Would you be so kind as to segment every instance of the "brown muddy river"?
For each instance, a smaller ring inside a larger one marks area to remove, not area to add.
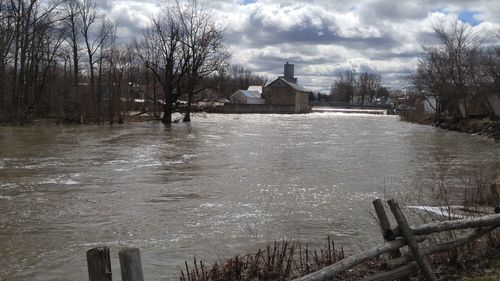
[[[405,192],[413,180],[425,178],[444,162],[454,164],[447,174],[452,176],[463,175],[467,168],[479,162],[491,168],[499,170],[500,144],[477,136],[471,136],[398,121],[398,117],[352,114],[320,113],[305,115],[197,115],[191,124],[174,124],[170,128],[158,123],[144,123],[109,126],[70,126],[0,127],[0,280],[88,280],[84,251],[96,246],[107,245],[111,247],[114,280],[119,280],[118,249],[123,246],[140,246],[146,280],[175,280],[185,260],[194,256],[212,261],[252,249],[268,241],[274,241],[285,237],[311,243],[322,243],[328,234],[348,251],[355,251],[382,241],[377,226],[367,212],[371,207],[371,200],[389,193]]]

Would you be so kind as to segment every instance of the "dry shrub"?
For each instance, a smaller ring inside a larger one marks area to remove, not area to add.
[[[268,245],[265,249],[260,249],[256,252],[241,256],[238,255],[225,261],[207,267],[202,261],[198,262],[195,257],[191,268],[186,261],[185,263],[186,270],[181,272],[180,281],[230,281],[237,280],[242,281],[249,280],[288,280],[299,277],[318,270],[324,267],[335,263],[344,258],[344,253],[343,248],[335,249],[335,243],[328,237],[324,246],[318,249],[311,250],[307,244],[303,244],[297,241],[286,241],[276,242],[272,245]]]

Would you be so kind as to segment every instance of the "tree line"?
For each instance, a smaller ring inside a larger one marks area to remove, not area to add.
[[[496,35],[488,34],[480,34],[474,31],[473,27],[461,21],[457,20],[452,22],[441,21],[436,23],[433,28],[435,35],[438,40],[437,44],[428,44],[423,46],[422,57],[419,61],[415,71],[407,76],[408,93],[415,96],[428,103],[435,112],[435,121],[439,121],[445,118],[451,118],[457,120],[464,118],[475,117],[473,111],[477,111],[478,105],[490,116],[496,118],[500,117],[500,45],[493,43],[495,39],[500,39],[500,31]],[[360,105],[373,104],[377,99],[389,96],[392,91],[382,86],[380,74],[364,72],[358,74],[354,69],[345,71],[339,75],[331,87],[330,94],[333,101]]]
[[[347,70],[340,74],[331,87],[330,92],[331,99],[336,102],[359,105],[362,106],[368,104],[372,104],[376,103],[378,99],[389,97],[389,89],[383,86],[382,85],[382,79],[380,74],[367,72],[357,73],[355,69],[351,70]]]
[[[436,122],[446,118],[451,118],[457,120],[470,117],[472,104],[482,104],[491,117],[500,117],[500,103],[500,45],[493,43],[495,39],[500,39],[500,31],[497,35],[487,34],[480,34],[474,31],[471,26],[461,21],[449,22],[443,22],[436,23],[433,29],[439,43],[423,46],[424,56],[417,65],[417,69],[409,78],[412,90],[420,95],[436,112]]]
[[[195,0],[185,2],[165,1],[159,13],[151,18],[151,23],[142,36],[128,41],[118,37],[118,25],[98,9],[96,0],[0,0],[0,105],[0,121],[16,122],[36,118],[60,118],[76,122],[114,122],[119,120],[123,113],[136,109],[134,98],[140,96],[144,107],[149,106],[166,123],[172,122],[172,113],[177,110],[176,103],[180,98],[187,102],[183,109],[184,121],[190,121],[191,106],[201,93],[214,92],[216,97],[226,96],[238,88],[252,84],[264,84],[264,79],[239,66],[229,66],[230,55],[222,37],[223,28],[216,24],[212,11]]]

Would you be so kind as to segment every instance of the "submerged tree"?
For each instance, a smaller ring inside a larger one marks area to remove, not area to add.
[[[175,91],[186,71],[186,66],[180,55],[181,33],[180,35],[179,16],[178,11],[165,8],[162,13],[155,17],[145,33],[143,41],[136,44],[140,56],[147,68],[149,68],[163,89],[163,101],[164,105],[162,123],[172,123],[173,104],[181,94]]]
[[[226,67],[229,57],[223,44],[222,29],[216,25],[211,11],[194,0],[189,0],[186,4],[176,3],[167,7],[155,18],[145,34],[143,41],[136,45],[141,58],[159,82],[163,91],[164,112],[162,122],[171,124],[172,120],[173,104],[182,96],[186,96],[187,104],[184,121],[189,122],[192,102],[195,94],[201,91],[200,87],[203,79],[215,74],[220,70]]]
[[[189,0],[186,6],[178,6],[180,10],[181,38],[181,50],[183,61],[187,64],[184,89],[187,96],[187,106],[183,122],[190,122],[191,103],[192,104],[194,95],[200,91],[200,83],[203,79],[208,77],[227,67],[228,62],[230,57],[223,42],[222,29],[215,24],[213,13],[207,8],[202,6],[195,0]]]

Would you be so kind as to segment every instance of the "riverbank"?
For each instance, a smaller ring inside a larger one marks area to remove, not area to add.
[[[399,115],[402,121],[406,121],[423,125],[428,125],[444,129],[451,131],[455,131],[470,134],[474,134],[484,136],[491,139],[500,140],[500,120],[492,120],[488,118],[480,119],[474,119],[466,118],[457,120],[453,118],[445,118],[441,121],[433,121],[432,116],[421,116],[411,115],[407,113],[404,113]]]
[[[25,126],[48,125],[85,125],[106,124],[110,124],[109,120],[87,119],[88,120],[75,119],[53,118],[36,118],[38,119],[16,120],[3,120],[0,122],[0,126]],[[147,115],[131,115],[129,116],[122,116],[113,121],[113,123],[120,124],[124,123],[145,122],[158,120],[158,118],[153,116]]]
[[[496,120],[484,119],[464,119],[456,121],[452,119],[448,119],[442,122],[434,123],[433,126],[434,126],[452,131],[456,131],[471,134],[475,134],[483,136],[497,140],[500,140],[500,122]]]
[[[285,241],[277,242],[257,251],[243,255],[238,255],[234,257],[208,266],[195,258],[193,264],[185,263],[185,269],[180,273],[179,281],[213,281],[232,280],[245,281],[260,280],[264,281],[279,280],[293,280],[338,262],[349,257],[344,255],[344,248],[336,249],[335,243],[328,238],[324,246],[314,249],[295,241]],[[500,231],[496,230],[486,236],[458,249],[433,256],[430,260],[437,280],[479,281],[500,280]],[[346,281],[365,280],[376,274],[386,272],[385,263],[390,258],[385,254],[377,258],[369,260],[331,279],[333,281]],[[418,272],[411,276],[411,280],[424,280]]]

